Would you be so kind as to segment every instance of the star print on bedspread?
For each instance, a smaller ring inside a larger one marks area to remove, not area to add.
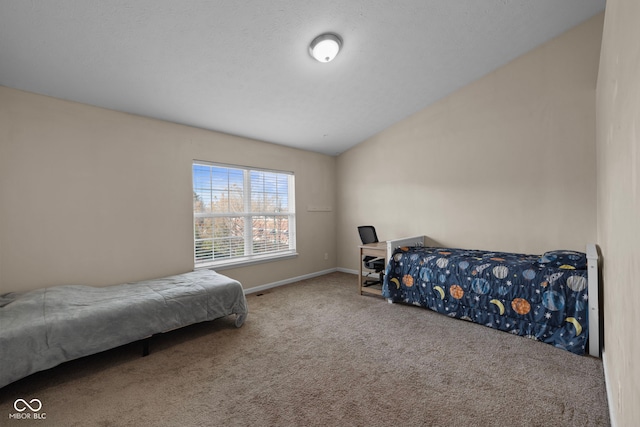
[[[585,254],[572,251],[553,251],[540,255],[534,255],[445,248],[431,248],[427,247],[409,248],[404,247],[395,251],[387,266],[383,286],[383,296],[393,302],[402,302],[428,308],[434,311],[547,343],[577,354],[584,354],[588,336],[587,319],[587,275]]]

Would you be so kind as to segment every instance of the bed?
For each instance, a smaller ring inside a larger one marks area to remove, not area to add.
[[[540,255],[534,255],[449,248],[426,247],[414,239],[412,247],[389,243],[388,260],[381,294],[391,303],[399,302],[427,308],[454,318],[462,319],[543,342],[576,354],[584,354],[588,346],[589,355],[600,356],[599,333],[597,267],[597,253],[594,245],[587,245],[587,253],[572,251],[550,251]]]
[[[210,270],[199,270],[193,272],[157,279],[104,287],[76,286],[66,285],[45,288],[23,293],[12,293],[0,295],[0,388],[35,372],[53,367],[67,361],[96,353],[188,325],[235,314],[235,326],[240,327],[245,321],[248,311],[243,288],[239,282]]]

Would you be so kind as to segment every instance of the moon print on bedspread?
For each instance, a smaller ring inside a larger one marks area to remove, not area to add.
[[[539,255],[522,255],[463,250],[442,250],[438,248],[409,248],[403,252],[396,252],[388,266],[390,277],[385,279],[384,296],[393,300],[426,307],[448,316],[462,318],[504,331],[529,337],[583,355],[588,332],[586,325],[588,300],[586,270],[558,268],[565,263],[558,259],[554,265],[538,263]]]

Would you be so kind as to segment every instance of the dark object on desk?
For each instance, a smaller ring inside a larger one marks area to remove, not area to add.
[[[379,280],[368,281],[363,282],[363,286],[369,286],[375,284],[383,284],[384,272],[386,266],[383,258],[378,258],[371,256],[365,256],[362,261],[365,268],[379,274]],[[363,245],[364,244],[377,243],[379,242],[376,231],[374,226],[358,226],[358,231]]]

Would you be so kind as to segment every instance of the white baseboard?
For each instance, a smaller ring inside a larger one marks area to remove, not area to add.
[[[336,271],[350,274],[357,275],[359,274],[359,272],[358,270],[354,270],[343,268],[337,268]]]
[[[339,271],[339,269],[334,268],[325,270],[296,277],[291,278],[254,287],[249,288],[244,290],[244,294],[249,294],[263,291],[269,289],[303,280],[312,278]]]
[[[612,427],[617,427],[617,421],[616,423],[615,413],[613,409],[612,391],[612,385],[609,375],[608,377],[606,354],[604,350],[602,352],[602,358],[606,390],[608,407],[609,409],[610,422]]]

